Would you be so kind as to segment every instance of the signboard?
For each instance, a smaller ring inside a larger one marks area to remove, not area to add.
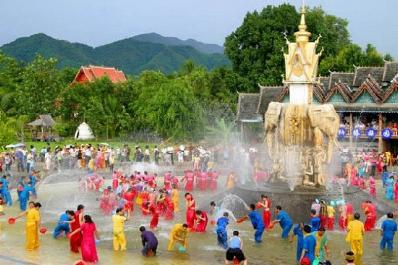
[[[377,130],[373,128],[369,128],[367,129],[366,130],[366,134],[369,139],[372,140],[376,137],[377,133]]]
[[[338,131],[338,138],[344,138],[346,135],[346,129],[342,127],[340,127]]]
[[[361,129],[359,128],[354,128],[352,132],[353,137],[355,138],[359,138],[361,135]]]
[[[382,138],[385,140],[390,140],[393,134],[392,130],[389,128],[384,128],[382,131]]]

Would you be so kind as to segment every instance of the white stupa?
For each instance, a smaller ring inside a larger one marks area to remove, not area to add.
[[[75,139],[80,140],[86,140],[93,139],[95,138],[91,129],[87,123],[83,122],[78,127],[75,133]]]

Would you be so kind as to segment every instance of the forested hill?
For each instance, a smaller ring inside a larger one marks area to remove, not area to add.
[[[165,73],[170,73],[179,69],[182,64],[187,60],[191,60],[198,64],[210,69],[230,64],[229,60],[222,53],[206,53],[188,45],[192,40],[182,41],[176,38],[164,37],[157,34],[150,34],[140,35],[94,48],[87,45],[60,40],[55,39],[44,34],[36,34],[29,37],[20,38],[8,44],[4,45],[0,48],[7,55],[12,56],[19,60],[27,62],[32,61],[36,54],[40,54],[47,58],[52,57],[57,58],[59,62],[58,67],[77,67],[90,64],[112,66],[121,69],[127,74],[137,74],[143,70],[159,70]],[[216,47],[195,41],[194,40],[193,45],[200,46],[202,50],[206,48],[208,52]]]

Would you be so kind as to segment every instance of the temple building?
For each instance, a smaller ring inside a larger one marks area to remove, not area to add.
[[[98,66],[88,65],[90,66],[82,66],[79,70],[75,77],[73,82],[71,83],[81,83],[92,82],[98,79],[105,77],[109,78],[109,80],[113,83],[125,82],[127,80],[125,75],[123,72],[116,69],[112,67],[108,67]]]
[[[377,150],[381,152],[388,150],[396,155],[398,151],[398,62],[385,62],[384,67],[356,67],[354,73],[331,72],[328,77],[317,77],[317,84],[313,85],[312,98],[312,104],[318,104],[331,103],[340,116],[341,122],[339,133],[339,141],[342,147],[372,150]],[[288,86],[259,86],[259,93],[239,93],[237,113],[237,120],[239,124],[244,138],[251,139],[256,132],[253,128],[261,129],[265,113],[270,102],[289,102],[290,98]]]

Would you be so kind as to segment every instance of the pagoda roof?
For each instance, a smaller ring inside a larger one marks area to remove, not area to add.
[[[283,86],[263,86],[259,85],[260,89],[260,98],[257,107],[257,113],[263,115],[266,111],[270,102],[275,101],[278,95],[283,88]]]
[[[361,86],[364,81],[369,77],[375,78],[376,82],[381,82],[383,77],[384,67],[356,67],[353,81],[352,86],[357,87]]]
[[[321,104],[328,103],[333,104],[338,112],[361,112],[398,113],[398,62],[385,62],[384,67],[355,67],[355,72],[351,73],[337,72],[331,72],[329,77],[318,77],[317,82],[313,87],[313,97]],[[239,93],[238,110],[237,120],[244,122],[259,122],[266,111],[269,103],[273,101],[282,102],[289,93],[289,88],[286,86],[260,86],[260,93],[255,94]],[[338,95],[337,99],[333,95]]]
[[[398,72],[398,62],[385,62],[383,74],[382,81],[385,82],[391,82],[397,74]]]
[[[116,83],[123,82],[127,80],[125,74],[121,71],[113,67],[109,67],[99,66],[90,65],[88,66],[82,66],[78,72],[75,77],[74,82],[79,82],[79,78],[82,74],[86,77],[87,81],[92,82],[96,80],[96,79],[100,79],[104,77],[108,77],[111,82]]]

